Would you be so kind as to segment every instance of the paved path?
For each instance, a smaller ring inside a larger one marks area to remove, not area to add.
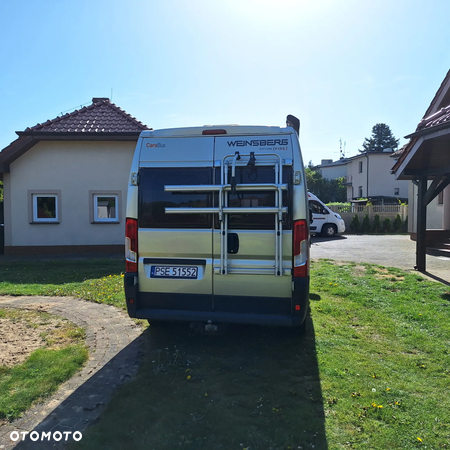
[[[114,307],[67,297],[18,297],[0,296],[0,307],[25,308],[34,309],[63,317],[86,329],[86,342],[89,347],[90,356],[87,364],[79,373],[62,385],[58,391],[47,402],[35,406],[19,419],[0,428],[0,450],[21,449],[30,449],[34,450],[62,448],[66,434],[60,442],[33,442],[26,436],[25,441],[12,442],[9,435],[13,431],[37,431],[42,437],[41,432],[82,432],[96,420],[113,395],[118,386],[135,375],[137,371],[143,345],[142,329],[131,320],[126,313]]]
[[[410,239],[408,235],[388,235],[384,236],[362,235],[345,235],[330,239],[328,238],[312,237],[311,254],[312,259],[328,258],[332,260],[362,262],[377,264],[389,267],[397,267],[409,272],[421,273],[415,271],[414,267],[416,263],[416,243]],[[450,284],[450,258],[447,256],[427,254],[426,259],[426,265],[427,271],[424,276],[434,280]]]

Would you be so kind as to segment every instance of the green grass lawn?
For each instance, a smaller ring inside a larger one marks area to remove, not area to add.
[[[450,384],[450,293],[449,287],[397,269],[363,264],[336,264],[330,260],[313,261],[311,272],[311,313],[307,335],[301,339],[285,330],[269,327],[230,327],[223,336],[194,336],[183,326],[145,330],[148,345],[144,362],[136,378],[119,391],[99,421],[84,433],[82,441],[73,445],[73,449],[120,448],[153,449],[307,449],[440,449],[450,448],[450,401],[448,395]],[[124,307],[121,262],[107,261],[59,262],[53,263],[37,263],[10,265],[0,265],[0,294],[29,295],[71,295]]]
[[[321,261],[313,264],[311,283],[311,311],[315,329],[316,349],[323,396],[327,439],[331,448],[372,448],[376,449],[399,448],[450,448],[450,401],[447,393],[450,383],[450,291],[441,284],[426,281],[417,274],[407,274],[397,269],[353,264],[337,265],[330,261]]]
[[[96,302],[109,304],[124,309],[125,303],[123,284],[123,274],[125,267],[124,261],[117,259],[110,259],[94,260],[85,259],[79,260],[33,261],[28,262],[18,261],[0,263],[0,295],[33,295],[56,296],[72,296]]]
[[[88,357],[88,351],[85,345],[85,333],[83,329],[64,319],[59,318],[43,312],[30,311],[4,308],[0,310],[0,320],[12,322],[17,329],[19,322],[25,327],[27,334],[36,329],[42,340],[42,346],[33,351],[24,362],[13,366],[0,366],[0,420],[12,420],[18,417],[34,403],[44,400],[58,389],[61,384],[72,377],[84,364]],[[49,330],[45,327],[49,322],[53,323]],[[41,331],[43,326],[46,331]]]

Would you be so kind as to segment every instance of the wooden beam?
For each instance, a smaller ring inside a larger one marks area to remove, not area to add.
[[[425,196],[427,191],[427,176],[422,176],[419,178],[418,191],[417,225],[416,257],[416,269],[421,272],[426,272],[426,224],[427,212],[425,200]]]
[[[425,205],[427,205],[435,198],[450,184],[450,175],[447,175],[440,178],[438,178],[434,179],[427,191],[424,198]]]

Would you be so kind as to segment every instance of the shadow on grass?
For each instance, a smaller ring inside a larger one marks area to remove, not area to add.
[[[70,449],[143,449],[154,448],[160,450],[177,448],[188,449],[268,449],[305,448],[326,449],[325,423],[313,325],[308,317],[308,331],[305,337],[295,336],[290,329],[250,326],[229,326],[224,334],[214,336],[192,334],[186,324],[170,325],[164,328],[148,329],[142,336],[146,344],[145,358],[136,378],[122,387],[103,413],[98,422],[84,432],[82,441],[71,444]],[[85,407],[96,402],[89,397],[100,391],[105,383],[105,374],[115,370],[109,365],[90,379],[57,409],[56,413]],[[52,425],[54,430],[60,425],[69,426],[68,421],[52,420],[50,416],[40,430]],[[81,414],[81,425],[85,419],[91,420],[91,411],[85,411],[85,417]]]
[[[86,381],[36,427],[34,431],[82,431],[82,441],[70,443],[68,449],[145,449],[154,448],[160,450],[179,448],[186,449],[269,449],[304,448],[327,449],[324,415],[313,324],[308,317],[307,335],[302,337],[294,335],[291,329],[251,326],[229,326],[224,334],[214,336],[192,334],[187,324],[170,325],[164,328],[148,329],[102,369]],[[117,384],[130,375],[137,359],[143,342],[145,355],[137,376],[130,382],[122,386],[106,408],[104,404],[110,400]],[[50,444],[27,441],[19,443],[16,449],[48,449]]]

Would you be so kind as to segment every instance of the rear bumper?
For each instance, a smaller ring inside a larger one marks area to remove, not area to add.
[[[129,316],[134,318],[167,321],[175,321],[206,322],[246,324],[271,325],[294,327],[302,325],[307,315],[309,303],[309,277],[303,278],[294,278],[292,284],[292,298],[269,298],[222,296],[183,294],[168,294],[144,292],[139,293],[138,277],[137,273],[126,273],[124,278],[126,301]]]
[[[150,309],[138,309],[136,318],[169,321],[201,322],[226,323],[285,326],[288,327],[299,326],[303,323],[300,318],[289,316],[261,314],[226,313],[227,312],[206,312],[198,311]]]

